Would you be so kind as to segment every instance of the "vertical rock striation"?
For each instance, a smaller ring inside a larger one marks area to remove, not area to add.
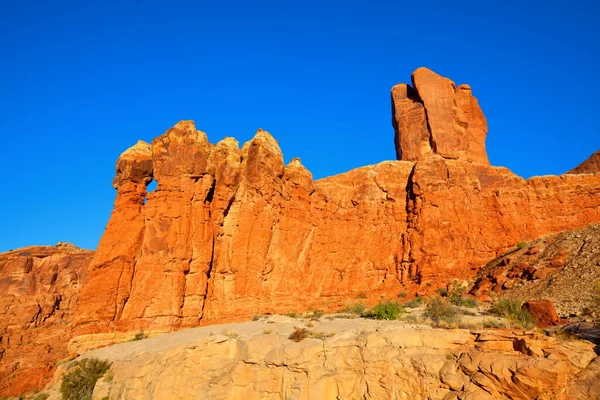
[[[450,79],[445,78],[426,68],[419,68],[412,75],[413,87],[404,83],[392,87],[392,96],[393,124],[395,132],[397,160],[418,161],[437,155],[447,159],[452,159],[487,165],[489,164],[485,147],[485,141],[487,133],[487,122],[477,100],[473,95],[469,85],[456,86]]]

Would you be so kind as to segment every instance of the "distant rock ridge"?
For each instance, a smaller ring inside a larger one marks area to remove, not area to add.
[[[314,308],[337,309],[354,296],[367,294],[369,303],[404,292],[425,294],[453,279],[468,279],[493,257],[517,244],[546,234],[600,222],[600,176],[571,175],[538,177],[524,180],[504,168],[490,166],[485,152],[486,120],[468,85],[458,85],[422,67],[412,74],[413,86],[402,84],[392,88],[393,121],[398,161],[387,161],[316,181],[297,158],[285,166],[277,141],[262,128],[241,149],[231,137],[213,145],[192,121],[182,121],[149,144],[140,142],[122,154],[117,162],[115,207],[90,268],[88,283],[84,286],[75,321],[77,335],[138,330],[169,331],[206,323],[240,320],[259,313],[277,313]],[[145,187],[152,179],[158,182],[157,189],[148,194]]]
[[[582,163],[567,173],[571,174],[577,174],[596,173],[600,172],[600,149]]]

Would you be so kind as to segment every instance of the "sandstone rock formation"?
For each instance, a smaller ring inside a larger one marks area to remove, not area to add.
[[[600,172],[600,150],[593,154],[581,164],[567,173],[571,174],[583,174],[596,173]]]
[[[71,285],[39,284],[32,290],[30,273],[12,274],[13,266],[0,268],[0,285],[10,283],[4,312],[13,315],[4,322],[0,352],[4,351],[0,373],[13,377],[1,390],[15,390],[28,378],[37,387],[51,371],[54,362],[68,353],[64,343],[71,336],[70,350],[76,352],[122,340],[141,330],[155,334],[198,325],[248,319],[254,315],[314,309],[337,310],[353,297],[365,297],[370,305],[387,296],[427,294],[455,279],[471,279],[485,263],[523,243],[545,235],[600,222],[600,174],[575,174],[522,179],[505,168],[489,166],[485,149],[487,123],[468,85],[455,86],[451,81],[423,68],[414,72],[411,85],[396,85],[392,90],[393,121],[399,161],[387,161],[316,181],[297,158],[286,165],[276,140],[263,129],[241,147],[231,137],[213,145],[192,121],[182,121],[150,143],[139,142],[119,156],[113,184],[118,193],[108,225],[86,274],[83,260],[59,268],[55,282],[61,282],[62,271],[78,270]],[[40,346],[26,355],[11,345],[30,335],[32,344],[54,342],[46,356]],[[54,270],[54,263],[36,265],[40,257],[33,257],[33,269],[39,277]],[[153,180],[159,184],[155,191],[148,193],[146,187]],[[9,297],[17,292],[30,297]],[[483,295],[494,289],[481,287]],[[33,309],[20,311],[27,303]]]
[[[96,382],[93,398],[146,399],[379,399],[563,399],[574,400],[593,399],[598,377],[597,357],[590,342],[562,342],[532,331],[514,330],[447,330],[407,324],[399,321],[350,320],[312,321],[309,325],[312,331],[326,333],[327,339],[305,339],[296,343],[287,338],[296,325],[304,326],[306,322],[275,316],[261,321],[189,329],[144,340],[107,347],[81,356],[105,359],[112,363],[110,378]],[[58,399],[56,389],[60,383],[60,371],[54,384],[45,389],[51,400]]]
[[[442,77],[427,68],[419,68],[411,75],[414,88],[406,84],[400,84],[392,87],[392,120],[395,132],[397,160],[414,161],[423,160],[436,154],[444,158],[466,161],[480,164],[489,165],[485,144],[487,132],[487,122],[477,100],[473,95],[469,85],[464,84],[457,87],[450,79]]]
[[[600,221],[600,175],[571,175],[536,177],[525,180],[500,167],[489,167],[485,153],[486,122],[468,85],[458,86],[424,68],[413,73],[414,89],[407,85],[396,86],[392,91],[399,157],[406,161],[388,161],[316,181],[297,158],[285,166],[277,141],[262,129],[240,149],[235,140],[227,138],[213,146],[191,121],[182,121],[149,144],[139,143],[121,155],[117,163],[115,208],[95,256],[76,316],[77,335],[140,330],[162,332],[209,323],[245,319],[259,313],[276,313],[314,308],[337,309],[355,295],[366,294],[371,304],[383,296],[395,296],[401,292],[425,294],[455,278],[468,280],[485,263],[522,241]],[[146,194],[145,186],[152,178],[158,182],[157,190]]]
[[[0,254],[0,396],[16,395],[26,389],[41,388],[51,378],[56,367],[56,361],[68,356],[67,345],[70,335],[70,322],[79,297],[80,289],[86,279],[86,269],[93,255],[92,251],[84,250],[65,243],[60,243],[56,246],[32,246]]]
[[[522,308],[527,311],[531,314],[535,321],[536,326],[540,328],[546,328],[552,326],[561,325],[561,320],[558,316],[556,309],[554,305],[551,301],[545,300],[529,300],[522,305]]]

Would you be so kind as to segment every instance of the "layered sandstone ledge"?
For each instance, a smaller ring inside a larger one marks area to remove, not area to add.
[[[226,399],[416,399],[553,399],[586,400],[592,398],[599,388],[600,362],[593,350],[593,344],[581,341],[565,342],[531,331],[517,330],[446,330],[394,321],[379,321],[359,319],[341,320],[295,320],[279,315],[252,322],[210,326],[185,330],[139,341],[115,345],[84,354],[81,358],[94,357],[111,362],[109,377],[96,382],[93,399],[111,398],[176,399],[205,398]],[[325,334],[325,339],[305,339],[296,343],[287,338],[295,328],[306,327],[312,332]],[[49,400],[61,399],[57,392],[65,363],[53,382],[44,392],[51,395]]]
[[[547,234],[600,222],[600,176],[592,174],[535,177],[525,181],[505,168],[489,166],[485,151],[486,121],[468,85],[458,85],[422,67],[413,74],[414,87],[399,84],[391,90],[399,161],[388,161],[316,181],[297,158],[285,166],[279,144],[263,129],[240,149],[234,139],[228,138],[213,146],[192,121],[182,121],[149,144],[140,142],[119,157],[114,185],[118,192],[115,207],[90,268],[90,279],[83,289],[76,317],[76,334],[145,330],[169,331],[208,323],[241,320],[259,313],[274,313],[314,308],[335,309],[357,294],[368,294],[370,303],[403,292],[424,294],[453,279],[469,279],[479,267],[516,244]],[[159,182],[156,190],[147,194],[146,185],[153,180]]]

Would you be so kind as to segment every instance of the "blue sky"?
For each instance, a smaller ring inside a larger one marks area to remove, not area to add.
[[[506,166],[523,177],[566,172],[600,148],[597,116],[599,107],[600,6],[594,1],[419,1],[360,1],[189,2],[173,1],[52,1],[0,0],[0,131],[3,149],[0,164],[4,179],[0,199],[0,251],[31,245],[68,241],[87,248],[95,248],[109,218],[115,193],[111,183],[118,155],[139,139],[150,141],[181,119],[193,119],[213,143],[229,135],[244,143],[260,127],[272,133],[279,142],[287,161],[298,156],[317,178],[395,158],[388,89],[398,82],[409,82],[411,71],[423,65],[459,83],[470,83],[489,121],[488,152],[492,164]]]

